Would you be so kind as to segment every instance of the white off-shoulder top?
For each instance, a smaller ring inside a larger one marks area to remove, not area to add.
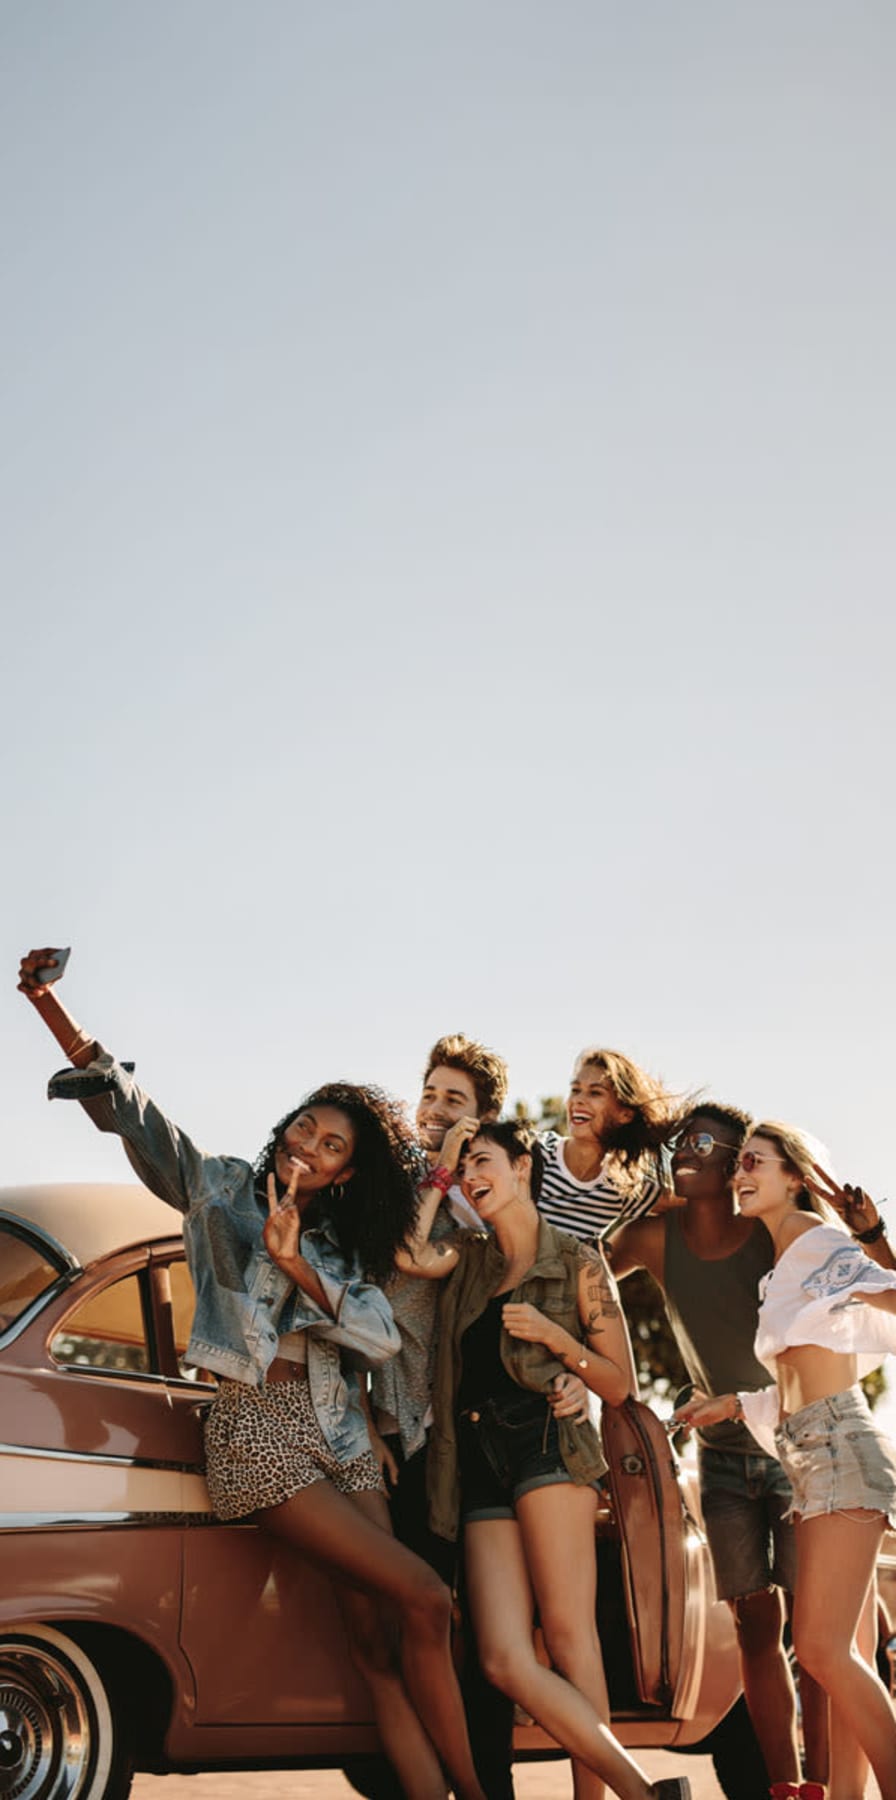
[[[760,1283],[759,1321],[754,1347],[757,1358],[777,1377],[777,1356],[785,1349],[801,1345],[814,1345],[856,1357],[859,1378],[877,1368],[888,1353],[896,1351],[896,1314],[863,1304],[864,1296],[896,1289],[896,1271],[882,1268],[865,1254],[860,1245],[837,1226],[820,1223],[798,1236]],[[767,1454],[776,1455],[774,1432],[781,1417],[777,1385],[758,1391],[739,1394],[748,1427]]]

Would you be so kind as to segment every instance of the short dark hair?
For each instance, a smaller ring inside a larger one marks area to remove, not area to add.
[[[695,1102],[681,1122],[680,1130],[684,1131],[697,1115],[708,1118],[716,1123],[729,1127],[736,1141],[732,1148],[739,1149],[753,1130],[753,1121],[751,1116],[743,1110],[710,1100]]]
[[[504,1120],[485,1120],[480,1123],[475,1136],[497,1144],[504,1149],[512,1166],[524,1156],[529,1155],[532,1161],[531,1190],[533,1200],[537,1200],[541,1190],[544,1168],[544,1154],[534,1126],[526,1119],[513,1118]]]
[[[498,1114],[506,1100],[508,1089],[508,1070],[506,1061],[487,1046],[462,1034],[452,1034],[441,1037],[432,1048],[428,1057],[423,1079],[424,1086],[436,1067],[447,1067],[462,1071],[468,1075],[474,1087],[479,1115]]]

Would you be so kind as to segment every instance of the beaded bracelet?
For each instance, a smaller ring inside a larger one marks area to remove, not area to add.
[[[449,1171],[445,1166],[439,1166],[425,1174],[420,1184],[421,1189],[437,1189],[445,1197],[455,1182],[455,1171]]]
[[[865,1231],[853,1233],[854,1239],[863,1244],[872,1244],[887,1237],[887,1227],[883,1219],[880,1215],[875,1224]]]

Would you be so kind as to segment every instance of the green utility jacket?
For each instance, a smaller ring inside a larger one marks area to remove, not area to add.
[[[461,1342],[464,1331],[482,1314],[490,1298],[499,1290],[506,1262],[492,1234],[462,1230],[453,1241],[460,1258],[456,1268],[444,1282],[440,1299],[438,1340],[432,1402],[434,1415],[427,1460],[427,1488],[431,1529],[451,1541],[457,1536],[459,1520],[459,1482],[456,1405],[462,1365]],[[581,1342],[577,1295],[582,1246],[579,1241],[540,1219],[536,1259],[523,1280],[507,1297],[509,1301],[532,1304]],[[555,1376],[567,1370],[543,1345],[513,1338],[504,1330],[501,1339],[501,1357],[508,1374],[523,1387],[546,1395]],[[598,1435],[591,1421],[558,1420],[560,1451],[567,1471],[578,1485],[594,1483],[607,1469]]]

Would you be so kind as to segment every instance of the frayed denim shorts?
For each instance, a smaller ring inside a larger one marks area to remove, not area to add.
[[[546,1397],[522,1389],[518,1397],[485,1400],[478,1410],[461,1414],[459,1421],[461,1511],[464,1522],[515,1518],[514,1505],[523,1495],[539,1487],[572,1482],[560,1453],[557,1423]]]
[[[779,1460],[757,1453],[742,1453],[701,1445],[699,1449],[700,1489],[704,1523],[714,1570],[718,1597],[728,1601],[748,1597],[776,1585],[792,1593],[796,1574],[796,1555],[793,1525],[788,1522],[792,1492]]]
[[[828,1398],[818,1400],[782,1420],[775,1435],[779,1457],[793,1487],[792,1513],[803,1519],[817,1515],[861,1509],[884,1515],[891,1526],[896,1526],[896,1446],[874,1422],[867,1401],[859,1385]]]

